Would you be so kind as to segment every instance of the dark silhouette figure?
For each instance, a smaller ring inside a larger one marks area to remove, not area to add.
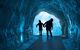
[[[46,27],[47,37],[49,37],[48,32],[50,32],[50,36],[52,37],[52,33],[51,30],[53,27],[53,22],[52,24],[53,20],[52,17],[50,20],[44,23],[44,27]]]
[[[40,19],[39,22],[36,26],[36,27],[39,26],[39,35],[42,36],[42,30],[43,24]]]

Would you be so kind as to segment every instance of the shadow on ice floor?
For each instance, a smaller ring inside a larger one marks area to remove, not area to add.
[[[46,36],[39,37],[37,36],[33,36],[35,37],[31,37],[33,38],[28,41],[30,42],[26,42],[19,48],[16,50],[66,50],[66,48],[65,48],[61,37],[57,36],[55,36],[51,38],[52,37],[46,38]]]
[[[9,43],[11,43],[12,44],[12,42],[10,40],[8,44],[6,40],[4,44],[3,43],[0,43],[0,44],[3,44],[3,45],[0,45],[0,50],[80,50],[80,48],[78,46],[80,46],[80,43],[77,42],[80,42],[80,41],[76,41],[76,40],[74,40],[73,38],[68,38],[66,39],[66,38],[63,38],[59,36],[54,36],[52,38],[50,37],[48,38],[45,36],[40,37],[40,36],[31,36],[23,42],[21,44],[19,47],[17,47],[18,45],[17,43],[14,46],[10,45]],[[7,43],[7,44],[6,43]],[[14,44],[14,43],[13,43]],[[5,44],[6,44],[6,45]],[[9,46],[9,47],[8,47]],[[1,48],[2,47],[2,48]]]

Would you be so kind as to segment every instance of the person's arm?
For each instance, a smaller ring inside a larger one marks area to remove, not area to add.
[[[43,28],[44,26],[44,24],[42,23]]]
[[[46,21],[43,25],[44,28],[46,24]]]
[[[52,30],[53,28],[53,22],[52,24]]]
[[[39,23],[35,26],[37,27],[39,24]]]

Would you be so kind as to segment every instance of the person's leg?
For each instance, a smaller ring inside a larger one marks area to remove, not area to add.
[[[42,36],[42,30],[41,29],[40,33],[41,31],[40,36]]]
[[[39,34],[39,36],[42,36],[42,31],[40,29]]]
[[[40,37],[40,33],[41,33],[39,29],[39,35]]]
[[[48,30],[46,30],[47,32],[47,37],[49,37],[48,32]]]
[[[49,32],[50,30],[50,35],[52,38],[52,33],[50,29]]]

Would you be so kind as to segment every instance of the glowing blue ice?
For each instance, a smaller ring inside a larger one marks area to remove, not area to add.
[[[20,36],[20,41],[23,42],[23,32],[24,28],[23,30],[24,26],[24,20],[25,22],[24,17],[21,17],[20,20],[21,21],[20,24],[20,29],[19,27],[21,35]]]
[[[20,39],[21,42],[23,42],[23,34],[21,34]]]
[[[50,14],[44,11],[41,12],[37,15],[36,16],[34,20],[33,27],[33,31],[34,35],[39,35],[38,31],[39,32],[38,27],[36,27],[36,25],[39,21],[39,20],[43,21],[41,22],[44,23],[52,18],[53,18],[54,22],[53,20],[53,28],[52,32],[54,36],[57,36],[62,34],[60,22],[58,18],[53,15]],[[43,27],[43,29],[42,34],[45,35],[46,35],[46,28]]]

